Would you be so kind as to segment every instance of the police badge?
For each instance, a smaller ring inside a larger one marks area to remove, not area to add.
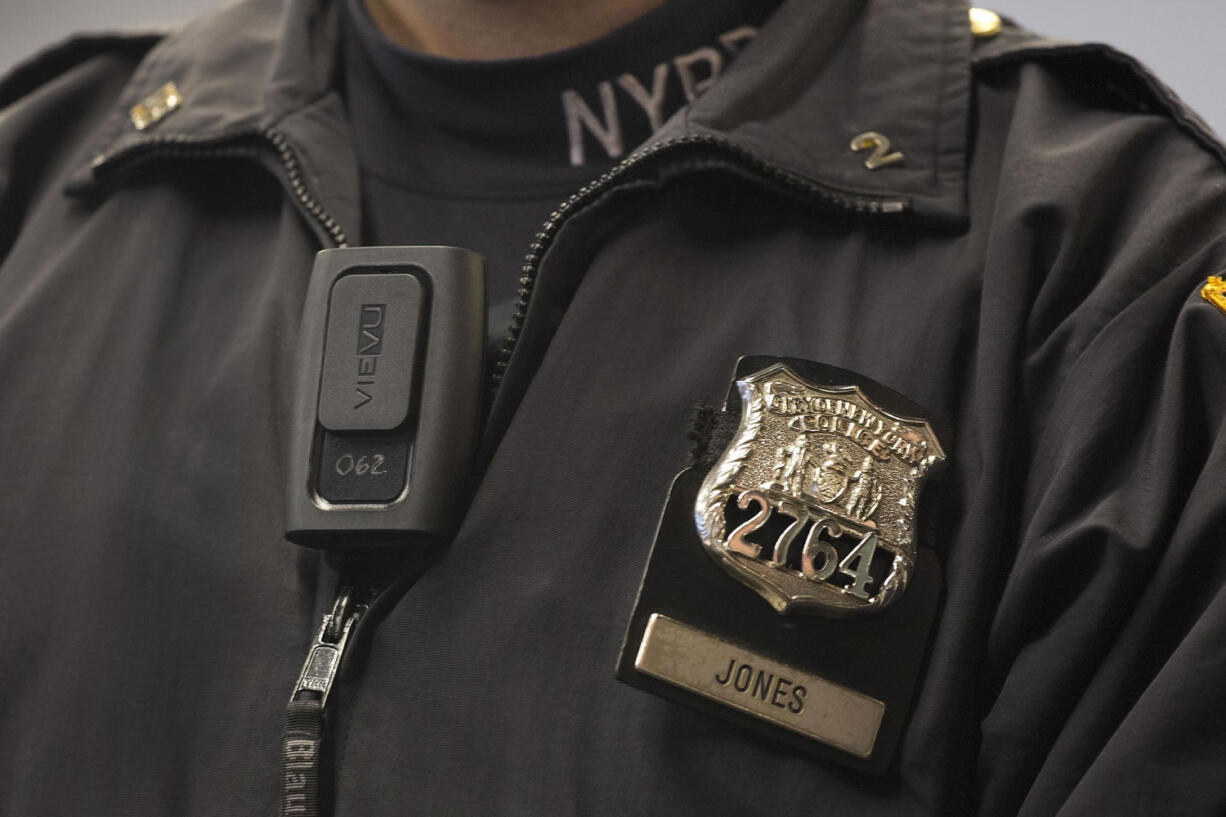
[[[706,549],[730,574],[759,592],[780,613],[804,609],[835,616],[859,615],[883,610],[904,590],[915,563],[915,508],[919,487],[931,465],[944,461],[944,454],[927,421],[897,416],[873,403],[856,384],[831,388],[803,381],[783,362],[736,381],[742,405],[741,423],[735,437],[701,485],[695,510],[697,528]],[[753,541],[752,535],[782,517],[786,521],[776,540],[767,546]],[[733,498],[739,510],[755,509],[752,516],[729,531],[726,509]]]
[[[803,749],[876,774],[886,769],[903,729],[922,666],[942,584],[936,554],[918,541],[917,508],[926,479],[947,457],[923,409],[893,391],[855,373],[794,358],[748,357],[739,360],[719,427],[725,439],[709,439],[695,465],[674,479],[617,668],[620,680]]]

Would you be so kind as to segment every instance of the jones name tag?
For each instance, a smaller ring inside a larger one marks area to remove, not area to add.
[[[885,703],[802,670],[791,667],[659,614],[651,614],[634,664],[637,670],[761,718],[864,759],[871,756],[885,709]]]

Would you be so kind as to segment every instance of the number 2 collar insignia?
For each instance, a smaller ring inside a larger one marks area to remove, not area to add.
[[[857,616],[883,610],[904,592],[916,563],[916,506],[919,489],[930,468],[947,458],[927,420],[895,414],[870,399],[858,385],[824,385],[807,381],[782,362],[736,380],[742,408],[739,429],[700,486],[695,507],[695,520],[704,548],[727,572],[756,591],[779,612],[809,611],[836,617]]]

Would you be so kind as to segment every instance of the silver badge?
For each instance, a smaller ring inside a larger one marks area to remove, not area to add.
[[[927,421],[893,415],[869,400],[857,386],[825,387],[806,382],[781,362],[737,381],[742,407],[739,431],[700,486],[694,516],[704,547],[730,574],[759,593],[780,613],[804,610],[836,616],[858,615],[883,610],[904,591],[915,563],[916,499],[929,467],[946,457]],[[732,527],[728,518],[738,510],[749,517]]]

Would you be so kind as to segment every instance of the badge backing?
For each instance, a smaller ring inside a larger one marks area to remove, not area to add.
[[[884,610],[857,618],[833,618],[807,613],[780,614],[753,589],[731,577],[705,550],[694,521],[695,501],[708,468],[695,466],[678,475],[670,490],[619,661],[617,675],[621,681],[788,744],[800,750],[874,774],[881,774],[889,765],[904,729],[922,670],[942,588],[939,560],[929,547],[917,547],[914,573],[905,592]],[[796,360],[785,361],[807,379],[865,387],[887,405],[896,394],[853,373]],[[745,357],[737,368],[738,378],[781,359]],[[915,405],[907,403],[900,410],[915,417]],[[921,514],[932,510],[921,503]]]

